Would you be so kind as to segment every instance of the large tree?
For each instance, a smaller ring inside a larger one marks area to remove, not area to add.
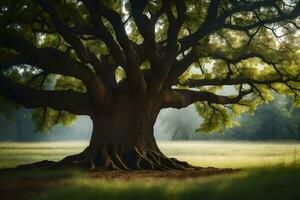
[[[299,28],[300,2],[293,0],[163,0],[34,0],[1,0],[0,11],[0,70],[0,92],[3,97],[16,102],[28,108],[37,108],[33,118],[45,127],[50,127],[56,123],[66,123],[77,115],[89,115],[93,123],[93,132],[89,146],[82,153],[66,157],[58,165],[76,165],[106,169],[182,169],[191,166],[186,163],[166,157],[159,149],[153,135],[153,126],[161,109],[170,107],[182,108],[195,103],[199,114],[204,117],[203,130],[209,131],[233,125],[230,116],[245,111],[252,111],[256,105],[270,100],[272,90],[278,93],[294,95],[299,103],[300,80],[299,57]],[[222,90],[223,86],[229,86],[230,90]]]

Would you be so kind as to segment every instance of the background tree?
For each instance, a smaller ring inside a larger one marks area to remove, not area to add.
[[[153,134],[153,126],[160,110],[167,107],[180,108],[196,103],[198,112],[205,119],[201,129],[205,131],[211,131],[233,125],[230,115],[254,110],[255,106],[271,99],[271,89],[283,94],[294,95],[299,103],[299,36],[296,31],[299,27],[300,1],[287,1],[259,0],[255,1],[187,0],[163,0],[159,1],[135,0],[124,1],[76,0],[35,0],[2,0],[0,14],[0,36],[1,56],[0,93],[8,99],[13,100],[28,108],[38,108],[33,118],[41,128],[50,127],[57,123],[67,124],[75,119],[75,115],[89,115],[93,122],[93,132],[89,146],[82,153],[65,158],[56,165],[76,165],[106,169],[179,169],[190,167],[187,163],[167,158],[157,147]],[[218,91],[225,85],[235,88],[235,93],[221,95]]]
[[[293,105],[292,98],[280,97],[277,96],[276,99],[267,105],[259,107],[255,112],[253,116],[245,115],[241,118],[240,122],[241,126],[225,131],[225,138],[240,139],[261,140],[265,140],[300,139],[299,134],[299,130],[300,124],[299,117],[300,115],[299,108],[294,108]]]
[[[173,140],[300,140],[300,119],[299,121],[300,114],[300,109],[293,106],[294,102],[293,97],[280,96],[273,93],[275,98],[267,104],[258,106],[256,110],[252,114],[248,113],[242,113],[244,114],[235,118],[239,125],[227,129],[220,133],[219,131],[204,133],[198,127],[202,120],[195,112],[194,107],[189,106],[188,108],[179,110],[180,111],[169,109],[160,113],[157,126],[160,127],[159,132],[169,135],[169,138]]]
[[[159,134],[166,134],[170,140],[191,140],[196,139],[195,135],[198,135],[195,130],[198,128],[200,123],[201,123],[201,119],[196,111],[194,106],[190,106],[186,108],[178,110],[172,109],[168,109],[161,111],[157,120],[156,124],[155,125],[159,128],[155,131]]]

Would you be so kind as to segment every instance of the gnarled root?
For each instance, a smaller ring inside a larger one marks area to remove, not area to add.
[[[67,157],[57,163],[58,165],[73,166],[85,167],[90,169],[109,170],[175,170],[196,169],[197,167],[192,166],[185,162],[179,161],[174,158],[169,158],[163,154],[159,151],[152,149],[134,147],[129,151],[123,152],[113,151],[109,151],[105,148],[97,152],[92,151],[88,148],[83,151],[82,153]]]
[[[42,168],[71,167],[88,169],[109,170],[178,170],[193,169],[197,169],[197,167],[192,166],[185,162],[179,161],[174,158],[169,158],[159,151],[151,148],[141,148],[135,147],[128,151],[124,152],[110,151],[106,148],[96,151],[91,150],[88,146],[84,151],[78,154],[72,155],[66,157],[60,161],[56,162],[48,161],[43,161],[27,165],[18,166],[21,168]]]

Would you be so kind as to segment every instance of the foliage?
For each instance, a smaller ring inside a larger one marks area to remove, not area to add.
[[[245,115],[240,119],[241,126],[228,130],[224,136],[224,138],[235,138],[255,140],[265,140],[296,139],[300,139],[299,131],[300,127],[299,119],[300,115],[299,108],[293,106],[293,99],[291,98],[277,97],[275,101],[273,101],[267,105],[259,107],[253,116]]]
[[[57,111],[50,108],[45,108],[43,109],[36,109],[32,114],[32,119],[35,123],[37,128],[36,127],[36,132],[40,131],[40,132],[44,133],[50,131],[48,130],[57,124],[61,123],[61,124],[66,126],[72,123],[76,119],[76,115],[73,115],[64,111]]]
[[[160,132],[171,135],[178,131],[182,133],[183,137],[176,139],[199,140],[215,139],[236,140],[279,140],[286,139],[284,140],[300,139],[299,131],[300,127],[299,119],[300,115],[300,108],[293,106],[293,97],[289,97],[274,95],[276,98],[266,105],[260,105],[252,114],[246,113],[239,115],[242,112],[238,109],[245,109],[245,106],[235,105],[233,106],[233,110],[238,116],[234,118],[235,123],[238,123],[238,126],[229,128],[223,132],[214,131],[211,133],[205,133],[203,129],[198,128],[199,124],[203,124],[214,121],[206,121],[204,117],[204,123],[201,123],[201,118],[194,115],[194,109],[188,110],[183,110],[179,115],[178,111],[171,110],[167,112],[162,112],[160,118],[164,123]],[[211,109],[203,114],[212,112]],[[212,126],[214,129],[216,126]]]
[[[236,116],[246,112],[253,113],[257,106],[269,102],[273,99],[273,91],[278,93],[295,97],[295,104],[300,105],[299,65],[300,61],[299,14],[299,1],[213,1],[178,0],[170,1],[123,1],[119,0],[109,1],[77,1],[73,0],[59,1],[34,1],[24,0],[16,1],[2,0],[0,10],[0,44],[1,82],[13,81],[32,89],[47,91],[65,91],[71,94],[83,93],[85,97],[90,98],[98,95],[92,95],[95,83],[90,84],[89,74],[96,75],[101,88],[107,91],[119,91],[125,82],[136,83],[132,88],[150,91],[156,91],[153,96],[158,96],[164,93],[163,89],[179,95],[180,108],[194,103],[199,114],[204,120],[199,130],[207,132],[222,131],[226,128],[237,125]],[[46,105],[42,104],[28,106],[24,100],[26,95],[17,98],[26,91],[22,86],[23,91],[14,93],[2,89],[4,94],[26,106],[35,108],[33,118],[39,130],[45,131],[59,123],[65,125],[76,119],[75,114],[88,114],[68,105]],[[224,86],[229,86],[234,91],[230,94],[224,93]],[[174,99],[168,107],[178,107],[178,102]],[[0,112],[5,112],[9,106],[2,106]],[[9,88],[17,87],[13,83]],[[101,102],[93,98],[92,102]],[[103,65],[107,70],[100,69]],[[108,99],[114,98],[104,96]]]

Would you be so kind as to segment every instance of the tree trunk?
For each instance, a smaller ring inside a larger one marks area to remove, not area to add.
[[[91,118],[93,122],[93,131],[89,146],[82,152],[78,154],[68,156],[59,162],[43,161],[29,165],[19,166],[20,167],[80,167],[91,169],[114,170],[166,170],[173,169],[182,170],[188,168],[195,168],[187,163],[179,161],[174,158],[169,158],[162,153],[157,145],[154,135],[153,127],[160,109],[160,104],[155,101],[136,99],[134,95],[125,95],[119,96],[114,104],[104,109],[95,110]]]
[[[166,157],[159,149],[154,136],[153,127],[159,111],[151,102],[138,106],[134,100],[119,103],[106,113],[100,112],[92,116],[91,118],[93,122],[93,132],[89,146],[80,154],[69,156],[58,163],[62,165],[79,165],[90,168],[96,168],[106,170],[156,170],[179,169],[184,169],[191,166],[188,163],[179,161],[173,158]]]

